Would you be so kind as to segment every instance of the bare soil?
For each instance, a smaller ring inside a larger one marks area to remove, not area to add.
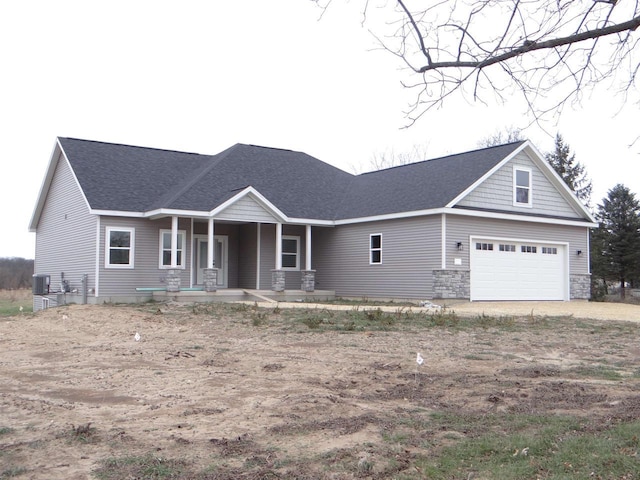
[[[476,434],[472,431],[444,431],[428,428],[431,412],[479,413],[564,413],[581,416],[593,425],[639,417],[640,409],[638,324],[594,321],[526,316],[514,319],[508,328],[486,325],[463,328],[409,326],[387,330],[320,330],[287,320],[277,311],[226,310],[203,312],[189,306],[151,304],[140,306],[70,306],[0,320],[0,472],[13,472],[16,478],[43,479],[89,479],[110,459],[148,455],[181,461],[189,474],[179,478],[351,478],[393,478],[395,474],[413,472],[413,456],[434,451],[456,438]],[[415,423],[417,417],[424,419],[420,429],[406,427],[401,449],[394,446],[394,438],[408,419]],[[606,367],[620,375],[612,378],[584,375],[585,370]],[[419,351],[426,361],[420,367],[415,360]]]

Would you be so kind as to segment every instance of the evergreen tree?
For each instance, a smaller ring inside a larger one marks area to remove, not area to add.
[[[570,148],[564,141],[561,135],[558,133],[555,138],[555,150],[551,153],[545,155],[546,160],[565,182],[568,186],[585,205],[589,207],[592,188],[592,184],[587,176],[583,165],[575,160],[575,154],[571,154]]]
[[[640,204],[633,193],[625,186],[618,184],[608,192],[608,195],[598,207],[598,218],[600,225],[594,236],[595,241],[591,251],[597,256],[592,258],[593,262],[593,274],[605,278],[614,278],[621,283],[621,297],[625,298],[625,286],[627,282],[636,283],[640,277]]]

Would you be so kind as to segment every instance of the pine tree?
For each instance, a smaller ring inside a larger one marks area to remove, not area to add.
[[[625,286],[628,281],[636,282],[640,277],[640,204],[633,193],[625,186],[618,184],[608,192],[608,195],[598,207],[598,218],[600,225],[595,238],[597,243],[592,252],[601,255],[593,259],[593,274],[602,278],[611,277],[619,281],[621,285],[621,297],[625,298]]]
[[[585,172],[585,167],[579,162],[575,161],[575,154],[571,154],[570,147],[564,143],[562,136],[558,133],[555,139],[555,148],[554,152],[545,154],[545,158],[550,165],[557,172],[567,185],[586,206],[589,206],[592,189],[592,184]]]

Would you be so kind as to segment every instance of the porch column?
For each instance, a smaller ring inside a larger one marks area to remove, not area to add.
[[[207,257],[207,268],[204,269],[203,274],[203,281],[205,292],[215,292],[217,289],[217,277],[218,269],[214,267],[215,263],[214,218],[210,217],[208,221]]]
[[[166,280],[166,288],[167,292],[176,292],[180,291],[180,287],[181,281],[178,269],[178,263],[177,258],[178,250],[177,246],[178,242],[178,216],[172,216],[171,221],[171,250],[170,255],[171,259],[170,264],[170,268],[167,273]]]
[[[172,216],[171,233],[171,265],[170,265],[172,269],[176,269],[178,265],[177,261],[177,257],[178,231],[178,216]]]
[[[276,227],[276,257],[275,270],[282,270],[282,224],[277,222]]]
[[[272,290],[277,292],[284,291],[285,287],[285,273],[282,269],[282,223],[276,223],[276,257],[275,268],[272,272]]]
[[[257,223],[257,234],[256,243],[257,247],[256,252],[256,289],[259,290],[260,288],[260,275],[261,253],[261,223]]]
[[[214,241],[214,220],[211,216],[208,220],[208,232],[207,255],[207,268],[210,269],[214,268],[215,261],[214,254],[215,256]]]
[[[305,269],[301,273],[301,290],[311,292],[315,290],[315,270],[311,269],[312,248],[311,225],[306,225],[305,238]]]

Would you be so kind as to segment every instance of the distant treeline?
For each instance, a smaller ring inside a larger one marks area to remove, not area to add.
[[[8,258],[0,258],[0,289],[8,289],[31,288],[32,282],[32,276],[34,272],[34,260],[14,257]]]

